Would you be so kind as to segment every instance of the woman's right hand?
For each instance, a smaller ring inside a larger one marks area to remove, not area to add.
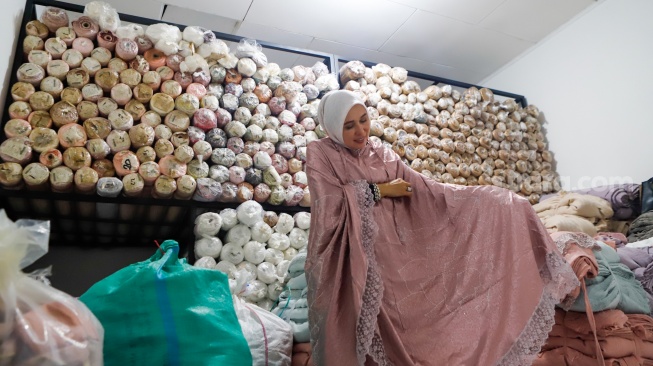
[[[389,197],[393,198],[404,197],[412,197],[412,190],[411,183],[407,182],[400,178],[391,181],[386,183],[377,184],[379,188],[382,197]]]

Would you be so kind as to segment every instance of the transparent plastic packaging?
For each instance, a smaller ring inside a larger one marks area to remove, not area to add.
[[[3,300],[3,308],[0,314],[0,343],[2,347],[2,363],[10,365],[103,365],[103,329],[99,322],[86,306],[76,299],[43,283],[20,271],[48,252],[49,222],[29,220],[10,221],[2,209],[0,216],[0,295]]]

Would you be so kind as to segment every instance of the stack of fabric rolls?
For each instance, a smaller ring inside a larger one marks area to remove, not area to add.
[[[576,193],[560,192],[560,193],[533,206],[534,209],[542,221],[549,232],[557,232],[561,231],[576,232],[582,232],[592,237],[601,231],[607,231],[608,227],[608,220],[613,216],[614,212],[609,202],[597,196]]]
[[[579,280],[579,287],[556,309],[555,323],[547,341],[533,365],[538,366],[557,365],[653,365],[653,319],[649,316],[651,309],[647,295],[641,284],[627,266],[623,264],[617,251],[607,244],[583,233],[557,232],[552,234],[557,246],[574,270]]]
[[[306,250],[302,249],[290,262],[288,269],[288,274],[287,283],[284,290],[279,296],[279,300],[277,306],[271,310],[272,312],[288,322],[292,328],[294,341],[295,345],[293,349],[293,366],[298,365],[302,366],[310,364],[311,349],[310,344],[310,334],[308,320],[307,283],[304,268],[306,257]]]

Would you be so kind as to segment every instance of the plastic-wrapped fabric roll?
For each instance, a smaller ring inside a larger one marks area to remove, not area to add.
[[[76,171],[74,175],[75,191],[82,194],[94,194],[96,190],[96,186],[99,179],[98,173],[90,167],[83,167]]]
[[[154,184],[157,178],[161,175],[159,167],[157,163],[153,161],[141,163],[138,169],[138,172],[143,179],[146,186],[150,186]]]
[[[0,163],[0,185],[5,189],[20,189],[23,187],[22,170],[23,170],[21,165],[17,163],[11,162]]]
[[[229,181],[229,173],[230,175],[229,169],[221,165],[214,165],[209,167],[209,177],[214,180],[220,183],[224,183],[228,181]]]
[[[142,177],[137,173],[132,173],[125,175],[122,179],[124,194],[129,197],[139,197],[144,187],[144,181]]]
[[[32,146],[31,139],[22,136],[20,137],[15,137],[7,139],[0,144],[0,158],[5,162],[11,162],[23,165],[32,159]],[[43,150],[44,151],[51,150],[51,148]],[[56,145],[54,147],[56,150]]]
[[[53,192],[58,192],[63,193],[71,191],[73,187],[74,173],[71,169],[65,166],[60,166],[53,169],[50,173],[50,185]]]
[[[263,183],[259,183],[254,189],[253,197],[256,202],[262,203],[267,201],[271,193],[271,190],[267,184]]]
[[[284,251],[284,259],[288,260],[292,260],[298,253],[297,249],[290,247]]]
[[[214,269],[218,270],[224,273],[230,277],[228,278],[233,278],[236,271],[237,270],[235,264],[229,261],[221,260],[216,264]]]
[[[246,182],[242,182],[237,185],[236,201],[241,203],[249,201],[253,199],[254,193],[254,189],[252,185]]]
[[[222,183],[222,190],[223,192],[221,196],[219,197],[218,201],[221,202],[237,202],[238,187],[236,184],[229,182],[224,182],[226,183]]]
[[[154,161],[156,158],[156,152],[152,146],[142,146],[144,147],[139,147],[137,151],[136,152],[136,156],[141,164],[150,161]]]
[[[42,152],[39,157],[39,162],[41,163],[50,169],[60,166],[63,162],[63,156],[60,150],[56,149],[53,149]]]
[[[97,181],[96,188],[97,194],[103,197],[117,197],[123,189],[123,183],[120,179],[113,177],[102,177]]]
[[[267,285],[263,282],[258,280],[254,280],[247,283],[243,292],[243,296],[246,300],[250,302],[255,303],[264,299],[267,298]]]
[[[217,201],[222,194],[222,187],[220,183],[210,178],[199,178],[196,180],[197,186],[193,196],[193,200],[204,202],[212,202]]]
[[[40,163],[29,163],[22,171],[22,177],[28,189],[33,190],[47,190],[49,187],[49,182],[50,172],[47,167]]]
[[[125,176],[125,175],[138,172],[140,164],[136,155],[136,154],[128,150],[124,150],[116,153],[113,158],[113,163],[117,173],[119,177]]]
[[[268,243],[268,247],[279,250],[284,251],[290,247],[290,240],[287,235],[279,233],[280,232],[276,232],[272,234],[271,235],[271,236],[267,243]],[[278,227],[278,222],[277,225]]]
[[[295,156],[296,151],[296,147],[292,142],[286,141],[288,142],[282,142],[278,144],[277,151],[279,155],[280,155],[286,159],[290,159]]]
[[[242,152],[248,155],[253,158],[257,152],[259,152],[260,148],[260,144],[258,142],[250,141],[246,141]],[[252,163],[253,165],[253,161],[252,159]]]
[[[269,189],[271,190],[269,198],[268,198],[267,202],[272,205],[282,205],[285,200],[285,189],[281,186],[274,186]]]
[[[177,185],[177,189],[174,194],[174,199],[188,200],[192,198],[197,187],[196,179],[192,176],[188,175],[184,175],[176,179]]]
[[[247,169],[252,167],[253,163],[253,159],[248,155],[244,153],[240,153],[236,155],[236,158],[235,165],[244,169]]]
[[[229,168],[229,181],[234,184],[239,184],[245,181],[245,169],[235,165]]]
[[[293,217],[295,224],[299,229],[306,230],[310,228],[310,213],[304,212],[298,212],[300,213],[296,213]]]
[[[290,260],[285,258],[279,262],[276,266],[276,270],[278,278],[284,278],[286,277],[288,273],[288,269],[290,264]]]
[[[264,214],[264,222],[270,226],[272,229],[277,223],[279,218],[277,213],[273,211],[266,211]]]
[[[204,236],[199,239],[195,241],[194,248],[194,253],[197,258],[208,256],[214,258],[219,258],[223,245],[220,239],[216,237],[212,236]]]
[[[231,150],[236,154],[239,154],[243,152],[244,148],[244,141],[239,137],[230,137],[227,141],[227,148]]]
[[[252,227],[259,222],[262,222],[264,212],[262,207],[259,203],[252,201],[251,201],[240,204],[236,211],[238,220],[243,224]]]
[[[276,275],[276,267],[272,263],[264,262],[257,265],[257,279],[262,282],[266,284],[271,284],[278,280],[278,278]]]
[[[253,159],[253,163],[256,168],[264,171],[271,167],[272,163],[272,158],[266,152],[260,151],[256,153]]]
[[[214,148],[225,148],[227,145],[227,136],[225,132],[220,128],[213,128],[206,133],[206,141]]]
[[[193,264],[195,267],[209,269],[215,269],[216,263],[216,262],[214,258],[209,256],[204,256],[206,257],[202,257],[199,259]]]
[[[293,157],[294,158],[289,159],[288,164],[288,173],[293,174],[294,176],[294,174],[303,170],[303,163],[299,160]]]
[[[293,184],[303,189],[304,188],[308,185],[308,182],[307,177],[305,172],[302,171],[296,172],[293,177]]]
[[[263,175],[263,179],[265,183],[266,184],[271,187],[275,187],[280,185],[281,183],[281,179],[278,172],[277,171],[274,167],[271,166],[264,170]]]
[[[95,161],[91,164],[91,168],[98,172],[99,177],[115,177],[115,170],[112,161],[107,159],[101,159]]]
[[[280,174],[281,181],[281,185],[282,187],[287,189],[289,187],[293,184],[293,178],[290,174],[286,173],[282,173],[284,174]]]
[[[306,162],[306,154],[307,150],[306,147],[298,147],[296,151],[295,158],[303,162]]]
[[[283,284],[278,280],[276,280],[276,281],[268,285],[268,298],[273,301],[277,301],[279,297],[279,295],[283,292],[284,288]],[[276,275],[276,265],[274,269]],[[277,278],[279,278],[278,275]]]
[[[284,254],[281,250],[271,248],[267,248],[266,250],[265,261],[270,263],[276,266],[277,265],[282,261],[284,260]]]
[[[227,231],[231,229],[238,224],[237,212],[235,209],[227,208],[228,209],[223,209],[219,214],[222,220],[222,223],[221,228],[223,231]]]
[[[204,141],[206,136],[206,133],[202,130],[201,129],[194,126],[189,126],[187,132],[189,140],[189,145],[193,148],[195,144],[200,141]]]
[[[233,151],[227,148],[217,148],[212,151],[211,159],[213,163],[221,165],[227,167],[231,167],[235,162],[235,155]]]
[[[63,162],[66,166],[75,171],[83,167],[90,167],[92,159],[89,152],[83,147],[70,147],[64,151],[63,156]]]
[[[211,212],[207,212],[198,216],[195,220],[195,235],[199,237],[206,236],[216,236],[222,227],[222,217],[217,213]]]
[[[174,153],[174,145],[169,140],[165,139],[159,139],[155,142],[154,147],[154,149],[157,157],[160,158],[171,155]]]
[[[238,245],[230,242],[223,245],[220,254],[220,261],[227,261],[232,263],[236,265],[242,262],[244,258],[244,250],[242,245]]]
[[[255,241],[249,241],[243,246],[244,252],[244,256],[245,260],[256,265],[262,263],[265,259],[266,252],[265,248],[265,244]]]
[[[288,170],[288,163],[286,159],[282,155],[278,154],[274,154],[272,157],[272,166],[278,174],[282,174],[287,172]]]
[[[237,224],[228,230],[225,240],[226,242],[235,244],[242,247],[246,243],[251,240],[251,232],[250,228],[246,225],[242,224]]]
[[[187,169],[187,165],[183,163],[176,158],[172,155],[168,155],[160,159],[159,164],[161,174],[169,177],[175,179],[180,177],[186,174]]]
[[[255,187],[262,183],[263,179],[263,174],[261,170],[254,168],[250,168],[246,170],[246,172],[245,181]]]
[[[290,233],[295,224],[293,217],[286,213],[281,213],[278,217],[277,223],[275,224],[274,228],[277,233],[286,234]]]
[[[161,175],[155,180],[154,187],[152,191],[152,197],[160,199],[168,199],[172,198],[172,197],[175,192],[177,188],[176,180],[170,176]]]
[[[194,144],[193,143],[193,148],[195,155],[197,158],[202,160],[203,161],[208,161],[208,160],[211,156],[212,152],[212,148],[210,144],[206,141],[199,141]]]
[[[195,179],[204,178],[209,176],[210,169],[208,164],[198,159],[192,159],[187,165],[187,176],[190,176]]]
[[[264,141],[260,143],[260,147],[259,148],[261,152],[265,152],[266,153],[271,157],[274,155],[275,151],[275,146],[273,142],[269,141]]]
[[[308,243],[308,237],[305,231],[301,229],[297,228],[293,228],[289,234],[288,236],[290,240],[290,246],[294,248],[299,250],[305,247]]]
[[[301,201],[304,195],[304,193],[303,189],[299,187],[294,185],[290,185],[286,190],[285,197],[285,204],[288,206],[294,206],[298,205]]]

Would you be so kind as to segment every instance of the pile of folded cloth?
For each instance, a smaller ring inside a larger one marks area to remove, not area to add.
[[[649,316],[651,309],[647,294],[631,270],[621,262],[620,255],[609,245],[582,233],[556,232],[551,235],[558,247],[577,275],[580,286],[559,305],[564,309],[556,309],[555,325],[533,366],[587,365],[653,365],[653,319]],[[609,233],[602,233],[606,242],[613,245],[623,237]]]
[[[631,223],[630,228],[628,234],[628,238],[629,242],[635,242],[647,239],[653,237],[653,211],[649,211],[644,213],[639,216]]]
[[[628,233],[630,222],[641,213],[640,190],[640,184],[628,183],[623,184],[604,186],[566,192],[562,192],[541,196],[540,204],[552,198],[564,195],[572,194],[585,196],[587,195],[603,199],[609,204],[613,212],[607,223],[607,231],[614,232]],[[580,231],[571,229],[582,227],[588,228],[585,222],[580,222],[576,218],[554,217],[547,220],[550,226],[556,228],[562,226],[556,231]],[[601,225],[596,229],[599,231],[606,231],[605,225]],[[593,235],[590,228],[589,232],[582,230],[590,235]],[[579,215],[572,214],[574,217]]]
[[[542,221],[549,232],[556,232],[560,231],[573,232],[583,232],[593,237],[600,231],[607,231],[608,227],[608,220],[613,216],[614,212],[609,202],[602,198],[591,195],[585,195],[577,193],[561,192],[533,206],[537,214]]]
[[[288,268],[288,280],[285,288],[279,296],[278,304],[271,311],[291,325],[293,333],[293,339],[294,343],[292,361],[292,366],[301,366],[312,365],[311,360],[310,334],[308,320],[307,283],[304,267],[306,259],[306,249],[302,249],[291,261]]]

